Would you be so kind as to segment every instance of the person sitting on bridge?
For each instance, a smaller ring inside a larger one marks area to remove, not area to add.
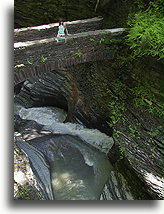
[[[68,33],[68,30],[65,23],[64,24],[63,19],[60,18],[59,23],[58,32],[57,37],[59,38],[64,37],[65,38],[67,36],[72,35]],[[58,43],[58,38],[57,41]]]

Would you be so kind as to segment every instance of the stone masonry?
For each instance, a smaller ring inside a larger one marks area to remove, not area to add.
[[[89,31],[88,25],[92,22],[92,26],[94,26],[95,30],[86,32],[78,33],[73,34],[63,39],[57,40],[57,38],[52,36],[47,38],[42,39],[36,40],[36,34],[32,31],[34,33],[33,40],[24,42],[18,42],[14,43],[14,85],[15,85],[31,77],[32,76],[36,76],[42,73],[49,72],[57,69],[61,69],[81,63],[105,59],[113,59],[114,57],[115,51],[110,48],[108,41],[112,39],[120,39],[120,38],[125,30],[124,28],[112,29],[107,29],[101,30],[96,28],[101,28],[100,18],[96,19],[89,20],[82,20],[81,23],[84,29],[85,24]],[[21,35],[23,31],[19,30],[15,33],[18,39],[19,32]],[[81,25],[77,23],[73,22],[73,25]],[[28,28],[26,34],[28,34],[29,30]],[[44,35],[47,35],[47,29]]]

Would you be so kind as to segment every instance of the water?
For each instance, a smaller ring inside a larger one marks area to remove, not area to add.
[[[14,109],[19,110],[19,114],[22,119],[34,120],[40,124],[45,125],[50,125],[55,122],[63,122],[66,118],[67,115],[65,111],[56,107],[43,107],[29,108],[27,109],[23,107],[18,106]]]
[[[61,138],[60,149],[58,144],[54,142],[55,148],[55,153],[54,158],[50,162],[51,170],[52,184],[54,196],[56,200],[98,200],[105,184],[107,180],[112,167],[104,154],[96,149],[91,147],[78,138],[73,136],[65,135],[62,140]],[[68,143],[63,143],[65,139]]]
[[[45,188],[48,187],[48,191],[50,191],[49,185],[50,187],[51,185],[53,197],[57,200],[99,200],[101,194],[110,174],[113,169],[105,154],[109,151],[113,144],[113,142],[111,138],[97,130],[87,129],[81,125],[69,123],[63,123],[66,117],[66,113],[61,109],[49,107],[39,108],[32,108],[26,109],[19,106],[15,109],[22,119],[34,120],[43,125],[44,130],[51,130],[52,134],[47,135],[27,141],[27,144],[23,143],[22,147],[27,147],[23,149],[31,159],[31,163],[37,171],[37,174],[40,178],[41,182],[45,184]],[[50,173],[46,175],[50,177],[51,184],[47,183],[48,179],[45,182],[42,170],[43,163],[48,161],[49,165],[46,170],[44,163],[44,170]],[[38,150],[37,167],[36,166],[36,158],[37,152]],[[45,161],[43,159],[41,152],[45,158]],[[42,162],[38,160],[42,158]]]
[[[110,150],[114,143],[112,138],[103,133],[96,129],[88,129],[81,125],[72,123],[63,123],[67,115],[65,111],[61,109],[54,107],[47,107],[29,108],[27,109],[23,107],[19,106],[16,105],[15,110],[19,115],[22,119],[31,120],[33,120],[40,124],[44,125],[44,130],[46,130],[50,131],[55,134],[67,134],[75,136],[78,136],[83,140],[94,147],[107,154],[109,150]]]

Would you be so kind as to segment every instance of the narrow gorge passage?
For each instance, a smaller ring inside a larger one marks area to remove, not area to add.
[[[26,153],[29,158],[34,173],[40,183],[42,189],[46,198],[52,200],[100,200],[105,185],[112,175],[119,184],[120,182],[118,178],[110,173],[116,173],[113,167],[107,158],[106,154],[112,146],[113,142],[112,138],[94,129],[88,129],[79,124],[67,123],[63,123],[66,117],[66,112],[61,109],[52,107],[42,107],[26,109],[19,105],[15,105],[15,113],[25,121],[34,121],[43,126],[41,133],[46,133],[39,137],[39,130],[35,129],[31,129],[27,126],[22,134],[22,138],[18,137],[18,132],[15,133],[16,141],[17,146],[24,152]],[[127,196],[128,198],[133,199],[132,195],[129,191],[128,187],[124,187],[125,183],[121,186],[111,186],[110,196],[110,200],[114,200],[118,198],[123,199]],[[30,131],[27,135],[26,131]],[[47,172],[46,177],[45,176],[45,171]]]
[[[50,200],[163,200],[163,123],[162,119],[163,111],[163,36],[162,32],[163,20],[163,0],[112,0],[92,1],[84,0],[79,2],[64,0],[35,2],[31,0],[23,0],[24,4],[19,0],[15,0],[14,41],[14,128],[15,132],[14,141],[14,199]],[[62,39],[59,31],[65,28]]]

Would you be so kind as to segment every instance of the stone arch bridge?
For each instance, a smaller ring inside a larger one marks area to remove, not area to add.
[[[80,20],[69,22],[67,22],[67,27],[71,35],[63,39],[57,40],[56,36],[57,34],[58,25],[57,23],[46,25],[17,29],[14,30],[14,86],[33,76],[36,76],[46,72],[50,72],[57,69],[63,69],[67,67],[82,63],[95,61],[100,60],[109,59],[113,59],[115,55],[115,51],[110,44],[113,39],[116,41],[121,39],[125,30],[124,28],[110,29],[103,29],[103,19],[100,17],[96,17],[90,19]]]

